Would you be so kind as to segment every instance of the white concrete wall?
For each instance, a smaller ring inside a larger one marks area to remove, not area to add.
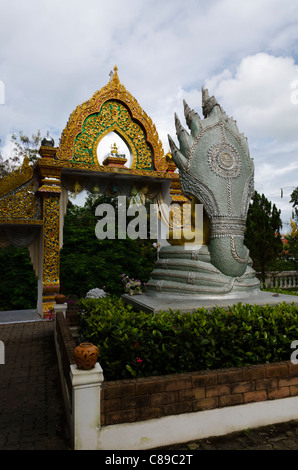
[[[217,436],[228,434],[250,428],[254,428],[273,424],[298,419],[298,397],[287,398],[260,402],[191,413],[172,416],[140,422],[115,425],[103,427],[98,431],[97,449],[104,450],[143,450]]]

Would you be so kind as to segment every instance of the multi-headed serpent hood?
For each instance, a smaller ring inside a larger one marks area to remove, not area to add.
[[[254,164],[250,156],[246,137],[240,133],[235,121],[227,116],[214,97],[209,96],[207,89],[203,88],[202,93],[202,107],[204,119],[200,119],[199,115],[184,102],[185,117],[190,133],[185,130],[176,115],[175,121],[178,140],[181,148],[178,149],[171,137],[169,139],[173,159],[179,170],[181,183],[184,194],[196,197],[199,202],[203,204],[210,220],[210,241],[209,248],[211,256],[211,262],[223,273],[229,276],[240,276],[244,274],[249,257],[248,251],[243,242],[248,206],[254,190]]]

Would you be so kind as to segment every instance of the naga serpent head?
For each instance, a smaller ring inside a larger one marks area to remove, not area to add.
[[[228,117],[214,97],[210,97],[207,89],[203,87],[202,92],[202,103],[203,119],[184,102],[185,119],[190,132],[183,127],[177,115],[175,115],[176,132],[179,143],[179,149],[175,144],[173,140],[169,135],[169,141],[173,159],[179,170],[181,184],[183,193],[194,198],[203,205],[210,221],[210,240],[209,247],[212,263],[226,275],[237,277],[242,276],[245,272],[249,258],[249,253],[243,242],[248,206],[254,190],[254,164],[250,156],[246,137],[240,133],[235,120]]]

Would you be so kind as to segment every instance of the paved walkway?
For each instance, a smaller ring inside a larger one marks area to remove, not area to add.
[[[70,449],[68,434],[60,386],[59,373],[56,358],[54,339],[54,321],[31,321],[22,323],[0,323],[0,340],[4,342],[5,348],[5,364],[0,364],[0,450],[65,450]]]
[[[70,450],[70,445],[60,386],[60,382],[54,342],[54,321],[33,321],[9,323],[5,322],[1,323],[0,314],[0,339],[5,345],[5,364],[0,364],[0,450]],[[204,450],[298,450],[298,421],[286,423],[251,430],[247,430],[226,436],[205,439],[187,443],[168,446],[165,450],[185,450],[189,451]]]
[[[42,321],[41,316],[37,313],[36,309],[29,309],[27,310],[2,311],[0,313],[0,324],[17,323],[22,323],[30,321]]]
[[[173,451],[179,451],[220,450],[254,450],[298,450],[298,420],[254,429],[248,429],[235,433],[224,436],[204,439],[187,443],[169,446],[165,449]]]

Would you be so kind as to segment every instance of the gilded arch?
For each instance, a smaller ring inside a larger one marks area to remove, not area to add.
[[[75,139],[72,162],[86,163],[98,165],[97,157],[96,153],[98,144],[102,138],[112,132],[116,132],[128,145],[133,155],[133,160],[131,168],[154,170],[153,161],[153,152],[151,146],[146,140],[146,135],[144,130],[140,124],[132,118],[128,109],[120,102],[111,99],[103,104],[99,113],[93,114],[86,118],[83,124],[82,130]]]
[[[164,154],[163,147],[151,118],[146,114],[137,101],[126,89],[119,79],[116,65],[113,75],[108,84],[94,94],[90,100],[78,106],[73,112],[61,136],[61,141],[55,157],[59,160],[67,160],[76,163],[100,166],[95,155],[97,145],[105,133],[115,130],[125,139],[130,142],[131,149],[134,157],[132,169],[159,171],[165,172],[168,168],[168,163]]]

